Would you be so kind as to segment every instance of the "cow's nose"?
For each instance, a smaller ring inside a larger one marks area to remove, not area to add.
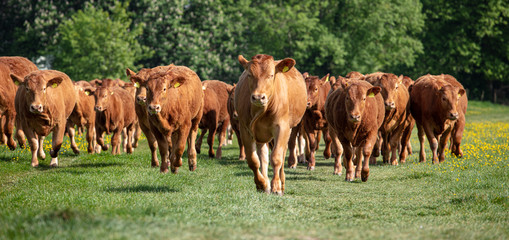
[[[267,98],[265,94],[252,94],[251,99],[252,102],[256,104],[258,104],[265,105],[267,102]]]
[[[361,115],[355,115],[351,114],[350,116],[352,120],[352,121],[357,122],[359,122],[361,118]]]
[[[385,102],[386,108],[389,109],[394,109],[395,107],[395,102]]]
[[[102,106],[95,106],[95,110],[98,111],[102,111],[103,110]]]
[[[450,113],[449,119],[450,118],[451,120],[455,120],[458,119],[459,115],[458,113]]]
[[[33,112],[42,112],[43,110],[43,106],[40,104],[34,104],[30,105],[30,111]]]
[[[146,96],[137,96],[137,101],[140,102],[146,102]]]
[[[309,100],[307,103],[307,108],[311,107],[311,102]]]
[[[153,113],[159,113],[161,110],[161,106],[159,104],[155,105],[157,104],[152,104],[148,106],[149,111]]]

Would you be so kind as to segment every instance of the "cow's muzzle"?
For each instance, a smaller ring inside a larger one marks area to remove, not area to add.
[[[161,107],[158,103],[157,105],[155,104],[150,104],[148,107],[148,112],[151,114],[156,114],[160,113],[161,109]]]
[[[251,103],[258,106],[264,106],[268,103],[268,99],[266,95],[264,94],[252,94],[251,97]]]
[[[143,105],[145,105],[147,97],[145,96],[137,96],[136,99],[138,104]]]
[[[95,110],[99,112],[101,112],[105,110],[105,108],[101,106],[95,106]]]
[[[30,112],[35,113],[41,113],[43,112],[43,108],[42,104],[34,104],[30,105]]]

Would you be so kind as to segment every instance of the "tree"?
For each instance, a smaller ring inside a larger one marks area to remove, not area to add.
[[[68,19],[62,22],[57,29],[59,35],[55,46],[50,48],[48,53],[54,55],[54,68],[67,73],[74,80],[100,78],[112,78],[125,77],[125,67],[134,67],[136,61],[150,56],[151,52],[146,48],[141,46],[136,39],[142,32],[142,25],[130,30],[131,20],[127,12],[128,3],[124,3],[116,2],[111,10],[112,14],[87,4],[84,10],[79,10]]]

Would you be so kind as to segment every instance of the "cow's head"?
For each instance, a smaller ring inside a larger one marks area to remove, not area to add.
[[[238,114],[234,106],[234,91],[235,93],[236,84],[233,84],[233,87],[229,89],[227,89],[228,95],[228,103],[227,101],[228,106],[232,111],[232,118],[234,119],[238,119]]]
[[[88,87],[84,89],[84,90],[87,95],[94,95],[95,101],[96,102],[95,109],[98,112],[102,112],[106,110],[107,110],[111,98],[114,93],[110,87],[97,87],[99,88],[92,87]]]
[[[463,88],[455,87],[451,85],[446,85],[439,88],[438,94],[440,101],[442,111],[446,113],[446,117],[451,120],[455,120],[459,118],[458,107],[459,99],[465,94],[465,90]]]
[[[346,78],[359,79],[363,79],[364,77],[365,76],[361,73],[356,71],[352,71],[350,72],[345,76]]]
[[[247,61],[242,55],[239,55],[238,59],[240,63],[244,68],[245,72],[249,87],[251,104],[260,107],[266,107],[271,99],[275,90],[275,80],[278,74],[284,74],[289,71],[295,64],[295,60],[288,58],[275,62],[272,56],[260,54],[252,57],[251,61]]]
[[[17,76],[13,74],[9,74],[14,83],[19,86],[25,88],[26,92],[26,98],[29,104],[29,111],[36,114],[42,114],[46,108],[47,104],[47,95],[54,89],[59,87],[63,80],[63,76],[61,76],[54,74],[48,74],[41,71],[36,71],[38,72],[33,72],[23,78]]]
[[[329,80],[329,74],[327,74],[327,75],[320,79],[316,76],[309,76],[305,79],[307,91],[307,108],[309,109],[316,106],[318,103],[320,90],[323,84],[326,84]]]
[[[178,99],[179,97],[178,89],[187,82],[185,77],[175,75],[170,72],[159,72],[151,75],[148,80],[144,85],[147,90],[147,109],[150,115],[158,114],[161,112],[163,103],[167,103],[172,104],[167,101],[174,99]]]
[[[367,99],[373,97],[381,91],[381,88],[377,86],[369,87],[365,84],[357,83],[354,81],[342,81],[342,88],[344,89],[345,99],[345,107],[348,121],[355,123],[359,123],[362,119],[362,115],[365,109]]]
[[[147,97],[147,91],[145,85],[145,84],[148,80],[151,74],[159,72],[165,72],[170,68],[175,66],[172,64],[168,66],[160,66],[152,68],[153,69],[147,68],[143,68],[137,73],[128,68],[126,70],[126,74],[130,79],[136,89],[135,100],[137,104],[142,105],[146,105]]]
[[[396,103],[398,100],[398,91],[402,91],[400,87],[405,87],[402,82],[403,78],[404,77],[397,77],[396,75],[392,74],[384,74],[380,78],[375,85],[381,87],[381,93],[384,100],[385,109],[388,110],[392,110],[396,108]]]

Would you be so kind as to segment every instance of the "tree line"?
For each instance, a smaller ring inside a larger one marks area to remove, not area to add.
[[[185,65],[196,71],[202,79],[216,79],[231,83],[237,82],[241,68],[237,61],[238,54],[248,57],[261,53],[272,55],[277,59],[291,57],[295,59],[299,70],[322,76],[328,73],[343,76],[352,70],[367,73],[381,71],[410,76],[414,80],[422,75],[447,73],[456,77],[468,90],[469,98],[509,103],[509,2],[502,0],[314,0],[307,1],[207,0],[186,0],[164,1],[150,0],[124,1],[102,0],[56,0],[48,1],[26,0],[1,0],[0,5],[0,55],[17,55],[34,59],[42,55],[53,56],[53,68],[65,72],[74,80],[90,80],[96,78],[124,78],[125,67],[138,68],[170,64]]]

